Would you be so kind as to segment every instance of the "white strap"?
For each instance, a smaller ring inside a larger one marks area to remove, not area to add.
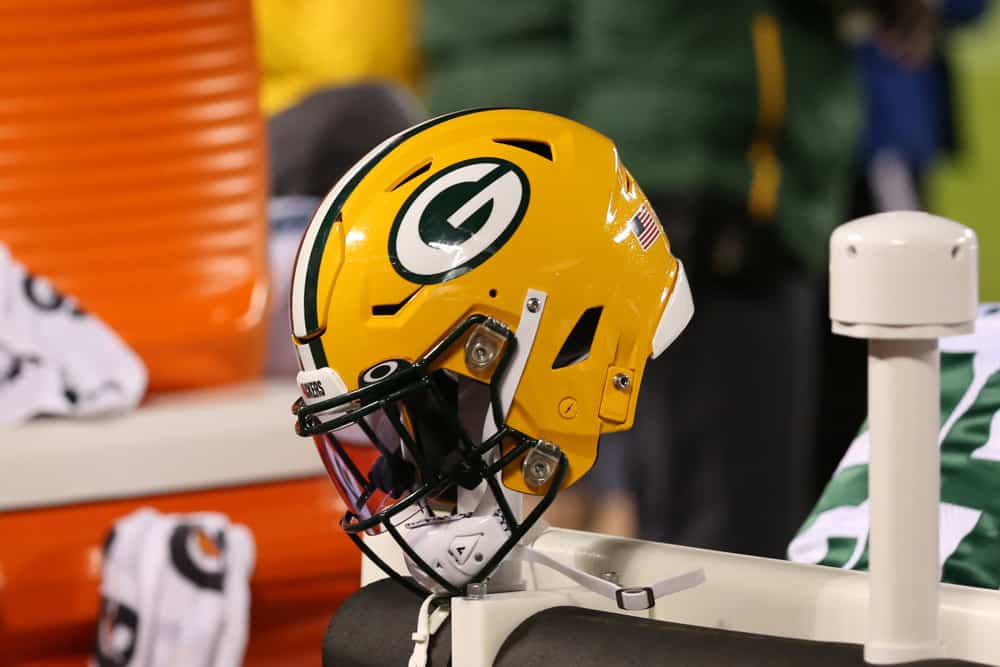
[[[514,353],[503,376],[500,380],[500,401],[504,416],[508,414],[534,345],[547,297],[545,292],[534,289],[528,289],[522,307],[522,311],[515,333],[516,345]],[[488,512],[497,507],[492,495],[486,493],[487,484],[483,482],[476,489],[468,490],[458,487],[458,509],[459,513],[472,512]],[[492,401],[488,408],[484,424],[482,437],[484,441],[495,434],[497,430],[493,414]],[[520,517],[521,496],[505,489],[505,494],[516,516]],[[495,448],[490,456],[495,457],[499,455]]]
[[[419,609],[418,616],[417,630],[411,636],[414,642],[414,648],[408,663],[408,667],[426,667],[430,640],[450,614],[447,605],[442,605],[430,612],[430,605],[440,596],[431,593],[424,601]]]
[[[650,586],[630,588],[624,588],[610,581],[564,564],[530,547],[521,545],[513,553],[523,560],[548,567],[559,572],[585,588],[597,594],[615,601],[622,610],[635,611],[651,608],[659,598],[697,586],[705,581],[704,569],[699,568],[657,582]]]
[[[541,318],[545,309],[547,294],[540,290],[528,289],[523,303],[521,316],[515,332],[516,348],[502,379],[500,389],[500,400],[505,418],[509,411],[535,342]],[[484,437],[489,437],[496,431],[492,413],[492,402],[488,411]]]

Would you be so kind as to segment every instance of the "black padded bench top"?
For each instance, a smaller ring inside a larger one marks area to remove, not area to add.
[[[554,665],[571,665],[575,667],[618,666],[627,667],[653,665],[695,667],[709,666],[746,667],[783,666],[836,667],[865,665],[862,645],[791,639],[632,617],[611,613],[567,606],[548,609],[525,620],[505,641],[494,664],[498,667],[550,667]],[[956,660],[930,660],[912,664],[928,667],[975,664]]]
[[[797,640],[652,620],[567,606],[545,610],[525,620],[505,641],[494,664],[498,667],[593,667],[672,666],[695,667],[750,667],[779,666],[840,667],[865,665],[862,646],[855,644]],[[421,600],[390,580],[381,580],[363,588],[350,597],[333,616],[323,646],[324,667],[388,667],[407,664],[413,645],[411,638]],[[428,665],[434,667],[450,666],[451,623],[446,621],[431,641]],[[910,664],[931,667],[972,665],[976,663],[953,660],[933,660]]]

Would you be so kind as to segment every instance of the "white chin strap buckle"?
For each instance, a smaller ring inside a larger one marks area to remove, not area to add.
[[[625,611],[640,611],[652,608],[658,599],[699,585],[706,580],[703,568],[699,568],[656,582],[650,586],[638,587],[622,587],[610,581],[564,564],[531,547],[521,545],[515,549],[514,554],[523,560],[548,567],[560,573],[592,592],[615,601],[618,607]]]
[[[615,593],[615,597],[618,607],[623,610],[630,611],[638,611],[652,608],[655,604],[655,599],[653,589],[649,587],[643,587],[639,588],[633,587],[631,588],[619,588]]]

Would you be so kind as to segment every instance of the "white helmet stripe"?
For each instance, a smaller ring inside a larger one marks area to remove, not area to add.
[[[369,169],[397,142],[401,142],[428,128],[454,117],[496,109],[467,109],[446,114],[430,119],[398,133],[387,139],[371,150],[343,176],[325,198],[307,228],[300,246],[293,275],[291,291],[291,320],[293,336],[302,337],[314,332],[308,330],[307,319],[313,319],[317,313],[311,313],[307,318],[307,312],[317,304],[306,303],[305,297],[307,284],[310,279],[317,280],[322,258],[314,258],[315,245],[320,232],[325,226],[326,218],[334,204],[340,199],[346,189],[354,187],[356,180]]]
[[[291,289],[291,305],[292,331],[295,336],[301,337],[309,334],[305,321],[305,286],[308,266],[316,236],[331,207],[348,183],[384,149],[402,135],[402,131],[390,137],[371,150],[358,162],[342,176],[333,188],[326,196],[305,231],[296,260]]]
[[[311,345],[307,344],[297,344],[296,347],[300,369],[303,371],[311,371],[316,370],[316,365],[313,357]]]

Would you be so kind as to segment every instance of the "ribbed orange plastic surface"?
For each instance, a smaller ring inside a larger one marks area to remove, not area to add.
[[[263,123],[258,104],[258,81],[250,0],[7,0],[0,4],[0,240],[32,271],[49,276],[60,289],[77,297],[84,308],[102,317],[138,351],[150,369],[150,389],[171,389],[233,381],[257,375],[262,364],[266,287],[266,186]]]

